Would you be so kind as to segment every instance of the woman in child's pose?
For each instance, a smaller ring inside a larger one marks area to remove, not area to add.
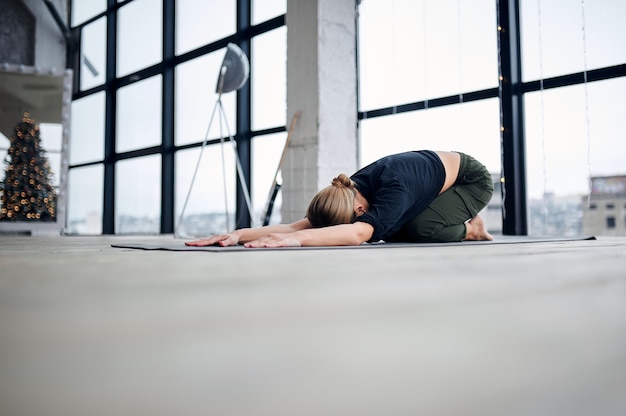
[[[422,150],[400,153],[384,157],[361,169],[348,178],[344,173],[333,179],[332,184],[319,191],[310,202],[305,218],[290,224],[269,225],[257,228],[245,228],[185,243],[190,246],[220,245],[225,246],[243,244],[247,247],[314,246],[357,245],[367,242],[387,241],[418,242],[448,242],[468,240],[493,240],[477,213],[487,205],[493,193],[492,178],[486,167],[470,156],[456,152]]]

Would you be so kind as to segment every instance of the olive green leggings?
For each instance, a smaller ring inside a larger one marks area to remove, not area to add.
[[[406,224],[402,229],[393,239],[412,242],[452,242],[464,240],[466,233],[465,221],[475,217],[489,202],[494,190],[491,174],[484,165],[469,155],[461,153],[459,174],[456,181],[450,188],[440,195],[423,211]]]

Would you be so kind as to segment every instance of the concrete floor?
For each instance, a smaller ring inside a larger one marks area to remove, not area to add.
[[[626,238],[608,237],[592,241],[357,250],[234,252],[225,253],[144,251],[113,248],[111,242],[173,241],[172,237],[0,237],[0,416],[134,415],[530,415],[626,415]]]

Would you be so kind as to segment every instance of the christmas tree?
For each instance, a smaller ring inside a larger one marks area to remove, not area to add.
[[[13,134],[10,139],[10,147],[5,160],[6,167],[4,180],[1,185],[0,214],[0,220],[7,221],[56,221],[56,192],[52,184],[52,172],[44,150],[41,146],[40,129],[28,113],[24,113],[23,119],[15,126]]]

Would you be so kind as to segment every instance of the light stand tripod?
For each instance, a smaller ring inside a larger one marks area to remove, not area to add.
[[[175,237],[180,237],[180,229],[197,174],[208,137],[216,112],[218,112],[223,176],[224,180],[224,200],[227,232],[232,229],[230,223],[228,211],[226,168],[224,149],[225,141],[222,128],[223,121],[227,132],[227,138],[234,150],[237,172],[253,227],[255,224],[250,195],[237,150],[236,142],[231,134],[221,99],[222,94],[240,89],[249,78],[249,62],[244,52],[235,44],[229,43],[221,66],[216,88],[218,97],[214,106],[204,138],[188,192],[174,233]]]

